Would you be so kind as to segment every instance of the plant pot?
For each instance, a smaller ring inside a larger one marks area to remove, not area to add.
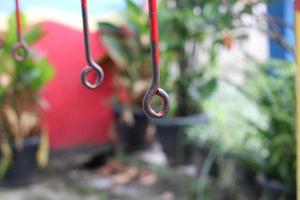
[[[226,182],[231,188],[231,192],[233,192],[235,197],[235,199],[259,199],[259,188],[256,179],[256,173],[247,162],[240,160],[240,157],[236,156],[236,154],[232,152],[226,152],[228,153],[222,155],[220,166],[222,171],[221,173],[227,179],[223,181]]]
[[[258,185],[260,186],[260,195],[262,200],[282,200],[280,199],[287,200],[292,200],[296,199],[296,190],[288,187],[283,183],[279,181],[275,180],[271,180],[266,177],[267,176],[262,175],[258,175],[257,178]]]
[[[252,170],[245,166],[239,164],[235,164],[236,177],[236,181],[239,186],[246,186],[246,187],[250,186],[254,186],[256,185],[255,176],[256,178],[256,173]]]
[[[235,182],[237,195],[237,199],[259,199],[259,187],[256,181],[256,172],[255,172],[246,166],[239,164],[233,161],[234,162]]]
[[[196,115],[192,116],[174,118],[156,119],[152,119],[152,122],[156,125],[157,129],[156,135],[158,139],[162,146],[162,148],[167,157],[168,162],[171,166],[178,165],[188,164],[192,162],[193,144],[189,143],[184,132],[184,128],[191,125],[198,125],[202,123],[206,123],[206,117],[203,115]]]
[[[210,149],[206,147],[202,147],[196,146],[194,148],[193,158],[193,162],[197,169],[198,176],[199,175],[201,174],[205,161],[209,158],[208,157]],[[214,176],[212,177],[217,177],[219,173],[219,166],[216,159],[217,158],[213,158],[213,160],[211,166],[209,170],[209,175]]]
[[[131,153],[137,151],[146,149],[149,147],[149,143],[147,142],[146,135],[146,130],[149,124],[147,116],[144,113],[141,109],[134,107],[132,110],[135,122],[134,125],[131,126],[121,121],[121,115],[123,111],[123,107],[119,105],[115,105],[114,107],[113,105],[113,110],[115,118],[116,128],[119,138],[122,147],[125,152]]]
[[[2,181],[1,179],[0,185],[6,187],[14,187],[26,185],[31,183],[33,179],[33,175],[37,172],[38,168],[36,160],[36,154],[40,143],[40,139],[37,135],[36,137],[27,138],[24,142],[24,146],[22,150],[18,150],[13,146],[12,150],[13,152],[13,160],[12,165],[3,179]]]

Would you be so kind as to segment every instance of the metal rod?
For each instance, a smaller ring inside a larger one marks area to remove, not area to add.
[[[19,62],[23,61],[28,57],[29,53],[29,48],[22,36],[22,30],[20,10],[20,4],[19,0],[15,0],[15,6],[16,22],[17,42],[14,47],[12,51],[12,54],[15,60]]]
[[[89,89],[95,89],[99,87],[103,81],[104,79],[104,74],[103,70],[93,59],[91,53],[90,43],[89,32],[88,18],[87,9],[87,0],[81,0],[82,15],[83,23],[84,40],[85,44],[86,59],[88,64],[88,66],[86,66],[82,72],[81,76],[81,80],[84,86],[88,88]],[[92,71],[90,70],[94,70],[96,72],[97,78],[95,82],[94,83],[90,83],[87,78],[88,74]]]
[[[169,99],[168,95],[163,89],[159,88],[160,76],[159,64],[160,64],[159,41],[158,18],[157,4],[157,0],[148,0],[149,7],[150,27],[151,42],[152,64],[152,69],[153,77],[151,85],[147,92],[146,92],[143,103],[143,108],[146,114],[147,114],[151,117],[156,118],[160,118],[164,116],[168,112],[169,108]],[[152,108],[151,103],[152,100],[155,95],[159,96],[162,100],[163,105],[160,111],[156,111]]]

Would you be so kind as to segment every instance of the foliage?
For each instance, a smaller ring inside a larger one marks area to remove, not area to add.
[[[0,50],[0,132],[2,157],[0,167],[0,176],[2,177],[9,166],[11,161],[11,144],[15,145],[19,149],[21,149],[25,138],[41,132],[39,110],[39,93],[45,84],[50,80],[53,75],[53,69],[45,58],[36,59],[36,56],[32,55],[23,62],[18,62],[13,59],[12,54],[12,49],[16,41],[17,41],[16,34],[15,18],[10,16],[7,31],[3,35],[3,45]],[[39,26],[33,26],[24,32],[24,39],[31,45],[40,39],[43,35]],[[25,28],[26,20],[23,16],[22,20],[22,24]]]
[[[160,48],[162,55],[161,76],[162,88],[166,89],[172,98],[172,102],[170,115],[180,116],[184,116],[192,114],[197,114],[202,111],[202,100],[208,97],[214,92],[218,85],[218,54],[220,50],[225,48],[230,49],[236,40],[243,40],[247,39],[247,33],[242,31],[243,24],[242,19],[245,15],[252,15],[252,8],[261,1],[256,1],[252,3],[234,0],[220,2],[216,0],[204,1],[187,1],[161,0],[159,7],[159,23],[161,42]],[[149,71],[150,67],[150,46],[149,37],[148,14],[142,7],[131,0],[126,0],[127,4],[127,9],[122,18],[125,19],[125,25],[116,25],[115,23],[99,22],[100,31],[104,33],[104,41],[110,53],[110,56],[121,70],[120,76],[130,92],[130,96],[134,96],[135,85],[143,86],[138,96],[141,96],[145,90],[151,74]]]
[[[129,0],[127,0],[127,11],[124,13],[125,25],[121,25],[117,23],[109,22],[99,22],[98,25],[101,33],[103,42],[105,43],[110,57],[113,61],[117,68],[116,78],[115,76],[116,84],[116,88],[125,88],[129,95],[128,96],[129,99],[127,103],[133,106],[141,106],[143,96],[146,91],[148,86],[148,82],[151,77],[151,72],[150,48],[148,24],[148,15],[140,7]]]
[[[276,60],[272,60],[264,62],[259,62],[252,60],[251,65],[243,73],[245,82],[238,84],[226,80],[225,86],[211,98],[205,101],[205,106],[207,115],[210,122],[199,127],[193,127],[188,130],[188,134],[191,140],[201,146],[205,145],[212,148],[217,155],[222,157],[230,155],[235,157],[237,161],[257,172],[265,174],[268,178],[281,181],[287,186],[294,187],[295,183],[296,164],[295,123],[295,68],[293,64],[284,61]],[[219,99],[223,99],[221,104]]]
[[[232,0],[228,1],[208,0],[195,0],[189,1],[169,0],[161,1],[160,16],[160,30],[162,42],[163,64],[162,62],[163,78],[163,87],[168,89],[173,98],[173,114],[183,116],[198,113],[202,110],[202,102],[214,92],[218,85],[218,68],[220,67],[218,61],[218,55],[222,49],[230,49],[238,41],[246,41],[248,34],[243,28],[245,25],[242,17],[253,16],[253,8],[261,1],[244,1]]]
[[[245,164],[249,165],[253,168],[257,168],[258,165],[264,164],[262,157],[264,153],[262,149],[263,145],[261,141],[260,135],[255,132],[255,128],[245,122],[245,119],[250,119],[255,122],[260,124],[260,126],[266,126],[267,121],[266,117],[262,116],[254,103],[250,101],[231,85],[223,81],[220,81],[220,88],[210,98],[206,99],[203,103],[205,110],[204,110],[208,119],[208,123],[203,124],[190,127],[186,130],[189,140],[196,145],[200,147],[205,147],[213,150],[214,153],[222,157],[233,156]],[[248,160],[255,160],[255,162],[248,162]]]
[[[275,179],[282,181],[289,186],[294,186],[296,174],[296,156],[295,131],[296,124],[295,120],[296,112],[295,66],[293,64],[282,61],[275,60],[265,63],[254,63],[254,71],[249,70],[245,72],[246,83],[242,87],[241,91],[257,104],[261,112],[268,117],[268,123],[266,127],[262,127],[257,123],[250,120],[246,122],[256,129],[256,132],[260,134],[262,140],[265,153],[265,165],[260,169],[268,178]]]

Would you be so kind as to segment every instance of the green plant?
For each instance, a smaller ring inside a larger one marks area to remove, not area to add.
[[[202,111],[202,100],[210,96],[218,86],[218,54],[221,49],[226,48],[231,48],[235,40],[244,40],[248,35],[239,28],[243,26],[242,17],[245,15],[252,15],[252,9],[258,2],[250,3],[236,0],[230,1],[207,0],[203,1],[187,1],[161,0],[159,7],[159,23],[161,42],[160,46],[162,57],[161,70],[162,88],[167,89],[172,99],[170,115],[177,116],[184,116],[193,114],[197,114]],[[151,76],[150,49],[148,18],[148,13],[139,5],[130,0],[126,0],[127,4],[127,11],[121,16],[125,21],[120,24],[103,22],[99,23],[100,30],[104,35],[103,41],[105,42],[111,57],[120,70],[119,76],[127,89],[129,90],[130,96],[135,96],[135,86],[142,86],[138,96],[141,97],[147,86],[147,82]],[[220,12],[215,12],[215,10],[220,10]]]
[[[264,174],[268,179],[273,180],[281,181],[285,187],[292,189],[295,187],[296,167],[295,121],[295,66],[285,61],[277,60],[273,60],[262,62],[252,60],[247,63],[251,64],[240,73],[244,76],[242,83],[235,83],[229,80],[221,81],[222,86],[222,90],[218,90],[213,96],[204,101],[205,112],[208,118],[209,123],[187,129],[187,133],[191,141],[202,147],[208,147],[219,159],[219,163],[221,170],[225,169],[226,163],[232,159],[235,163],[244,168],[259,173]]]
[[[293,186],[295,183],[295,158],[296,154],[295,145],[295,114],[296,109],[295,104],[296,97],[295,92],[295,66],[287,61],[275,60],[260,62],[252,60],[251,66],[243,71],[244,78],[244,82],[240,84],[233,83],[227,80],[226,83],[235,88],[235,95],[222,93],[219,95],[228,97],[223,99],[223,103],[218,105],[218,96],[212,98],[205,103],[206,112],[210,122],[202,127],[194,127],[189,131],[189,135],[194,141],[197,140],[200,145],[206,144],[216,146],[221,155],[228,153],[234,154],[242,162],[250,166],[255,170],[265,174],[268,178],[283,181],[286,185]]]
[[[208,121],[208,123],[203,124],[190,127],[186,130],[189,140],[200,147],[205,147],[213,150],[214,153],[221,157],[226,157],[229,155],[237,157],[245,163],[250,164],[253,162],[247,163],[247,160],[250,158],[260,164],[263,163],[262,157],[263,153],[262,149],[263,145],[259,134],[255,133],[255,128],[245,122],[245,119],[249,119],[263,126],[267,123],[266,117],[261,115],[256,105],[237,90],[231,85],[221,80],[222,88],[217,90],[214,95],[204,101],[203,103]]]
[[[128,95],[128,99],[126,103],[130,106],[141,106],[144,93],[146,92],[151,75],[151,62],[149,54],[150,52],[150,48],[148,24],[148,15],[137,5],[131,1],[127,0],[127,9],[122,18],[126,21],[121,23],[107,22],[99,22],[98,25],[99,29],[102,34],[102,39],[106,46],[109,56],[113,61],[116,66],[115,81],[117,90],[121,88],[125,89]],[[105,59],[101,62],[105,61]]]
[[[4,176],[12,161],[12,145],[16,146],[17,149],[22,150],[23,143],[25,138],[34,135],[42,133],[40,117],[39,94],[40,91],[46,83],[50,80],[53,75],[53,69],[45,58],[38,59],[32,55],[23,62],[18,62],[13,59],[12,54],[12,50],[13,46],[17,40],[16,35],[15,17],[10,17],[9,19],[7,31],[3,33],[4,43],[0,50],[0,128],[1,150],[0,177]],[[39,26],[33,26],[25,31],[24,36],[25,40],[31,45],[38,41],[43,35],[43,34]],[[26,20],[24,16],[22,19],[22,24],[25,28]]]
[[[172,107],[171,114],[178,116],[184,116],[201,112],[203,108],[202,102],[214,92],[218,85],[219,67],[219,53],[226,48],[229,49],[238,41],[245,41],[249,34],[243,29],[246,25],[242,19],[244,16],[253,16],[253,9],[260,1],[245,1],[233,0],[229,1],[207,0],[194,0],[190,1],[168,0],[163,0],[160,5],[160,29],[162,44],[162,74],[163,88],[167,88],[173,98],[172,103],[175,103]]]
[[[259,170],[269,178],[281,181],[287,186],[294,187],[296,182],[296,161],[295,127],[296,125],[295,118],[296,114],[295,73],[295,65],[285,61],[275,60],[271,60],[271,61],[264,63],[255,62],[253,66],[254,70],[246,70],[245,75],[246,83],[239,88],[247,97],[255,102],[260,110],[268,119],[267,125],[263,127],[251,120],[246,120],[247,123],[256,129],[256,131],[260,136],[263,143],[263,149],[265,153],[264,157],[265,163]]]

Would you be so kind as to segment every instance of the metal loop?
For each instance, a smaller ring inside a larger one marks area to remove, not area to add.
[[[98,88],[102,83],[104,79],[104,73],[101,67],[97,65],[94,63],[93,65],[85,67],[81,74],[81,81],[83,85],[87,88],[92,90]],[[90,83],[88,80],[88,75],[93,69],[96,73],[97,78],[95,82],[94,83]]]
[[[169,108],[169,97],[168,95],[163,89],[154,87],[153,88],[151,87],[146,93],[144,98],[143,105],[144,112],[148,114],[150,117],[157,118],[161,118],[168,112]],[[156,94],[158,96],[162,99],[163,105],[160,111],[155,111],[151,106],[151,102],[153,98]]]
[[[28,57],[29,53],[29,48],[25,42],[18,42],[13,48],[12,53],[13,57],[16,61],[21,62],[23,61]],[[20,53],[21,50],[21,55]]]

